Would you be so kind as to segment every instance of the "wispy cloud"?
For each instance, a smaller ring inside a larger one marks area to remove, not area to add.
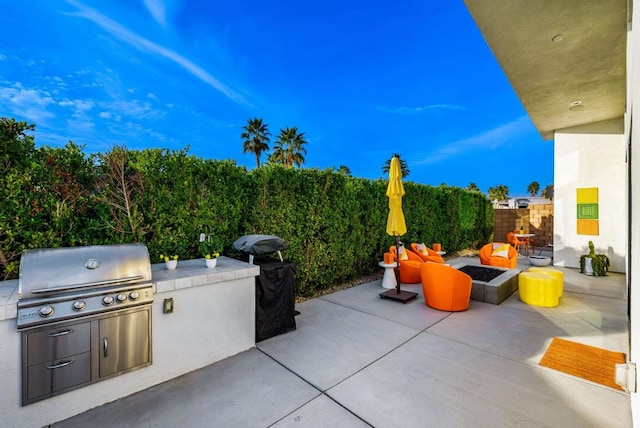
[[[36,89],[25,88],[22,84],[18,83],[9,84],[9,82],[0,82],[0,107],[4,110],[16,116],[27,119],[32,122],[43,121],[54,116],[49,110],[49,106],[55,104],[55,101],[49,92]]]
[[[378,110],[385,112],[397,114],[417,114],[434,112],[438,112],[446,110],[450,110],[461,111],[468,110],[464,106],[452,104],[434,104],[430,105],[413,107],[399,107],[391,108],[383,106],[379,106]]]
[[[526,134],[531,133],[533,128],[527,116],[523,116],[515,120],[483,133],[469,138],[455,141],[437,148],[431,152],[422,154],[419,159],[414,160],[413,163],[418,164],[434,164],[459,154],[479,149],[495,149],[501,146],[514,141],[514,139],[522,137]]]
[[[95,106],[95,102],[88,100],[84,100],[76,99],[74,100],[63,100],[57,103],[61,107],[69,107],[72,111],[71,116],[78,120],[88,121],[87,113]]]
[[[164,28],[166,28],[166,9],[165,5],[162,0],[143,0],[144,4],[147,9],[154,19]]]
[[[67,0],[67,2],[79,10],[78,16],[88,19],[103,29],[142,52],[153,53],[171,61],[203,82],[217,90],[236,103],[241,104],[250,105],[242,96],[224,84],[212,75],[202,68],[188,59],[173,51],[148,40],[140,36],[95,10],[84,5],[74,0]]]

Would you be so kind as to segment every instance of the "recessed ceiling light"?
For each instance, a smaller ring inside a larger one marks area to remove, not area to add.
[[[582,101],[578,100],[574,101],[572,101],[569,108],[570,110],[574,110],[579,109],[584,107]]]
[[[551,40],[553,41],[551,42],[559,42],[563,40],[563,35],[559,33],[559,34],[554,35]]]

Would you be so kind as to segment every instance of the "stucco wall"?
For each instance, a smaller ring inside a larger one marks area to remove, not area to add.
[[[0,394],[0,427],[42,427],[64,419],[224,359],[255,346],[255,275],[259,275],[259,267],[222,257],[216,270],[205,269],[203,259],[183,261],[176,271],[153,270],[156,287],[152,312],[153,365],[83,387],[24,407],[20,405],[21,389],[21,335],[16,330],[16,318],[0,319],[0,384],[3,388]],[[164,298],[174,298],[174,312],[168,315],[162,312]]]
[[[556,132],[554,150],[554,204],[555,208],[554,225],[554,264],[559,266],[579,268],[579,256],[588,252],[588,242],[593,241],[597,253],[605,253],[611,261],[611,270],[615,272],[625,272],[626,243],[627,239],[626,146],[623,131],[623,121],[621,119],[592,124]],[[576,188],[598,187],[599,219],[599,235],[577,235],[577,227]]]

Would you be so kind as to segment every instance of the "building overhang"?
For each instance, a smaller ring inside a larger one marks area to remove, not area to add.
[[[628,0],[509,0],[464,0],[468,9],[537,129],[546,140],[554,137],[553,131],[622,117],[625,111],[626,89],[626,49],[628,6]]]

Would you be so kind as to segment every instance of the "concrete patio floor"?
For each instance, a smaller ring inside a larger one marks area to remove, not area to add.
[[[297,304],[297,330],[258,343],[255,348],[212,365],[53,425],[57,427],[318,427],[540,427],[632,427],[629,395],[622,392],[537,365],[554,336],[628,354],[627,300],[624,276],[616,273],[602,278],[587,277],[572,269],[560,269],[565,272],[565,293],[558,308],[533,307],[520,302],[517,291],[499,306],[473,301],[467,311],[457,313],[441,312],[425,306],[420,284],[403,285],[402,289],[419,292],[418,298],[406,304],[379,298],[381,280],[372,282]],[[452,263],[480,264],[478,258],[461,258],[446,261]],[[521,270],[530,267],[526,257],[519,260]]]

